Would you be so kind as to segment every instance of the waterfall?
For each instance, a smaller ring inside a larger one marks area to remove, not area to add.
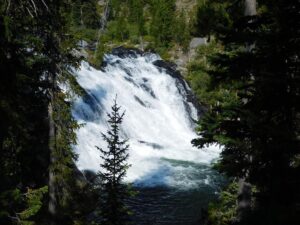
[[[132,49],[117,48],[105,56],[102,69],[97,70],[84,61],[79,70],[74,72],[78,82],[85,92],[83,96],[76,99],[73,109],[73,115],[79,123],[84,124],[77,132],[78,140],[75,150],[80,157],[77,163],[78,169],[96,171],[100,169],[100,153],[95,146],[106,148],[106,143],[102,140],[101,133],[106,133],[108,127],[107,120],[107,114],[110,110],[113,100],[116,95],[118,104],[126,111],[121,130],[122,138],[129,138],[130,154],[129,162],[131,166],[128,171],[126,180],[136,185],[151,186],[164,185],[178,187],[192,187],[200,183],[208,182],[209,176],[195,179],[190,178],[198,164],[208,164],[219,156],[219,147],[213,146],[208,149],[200,150],[192,147],[191,140],[196,137],[195,132],[195,122],[198,118],[199,113],[189,87],[176,70],[169,64],[164,62],[157,54],[140,52]]]

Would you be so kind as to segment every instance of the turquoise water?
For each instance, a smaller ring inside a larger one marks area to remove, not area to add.
[[[181,185],[170,186],[161,184],[162,185],[145,186],[138,184],[133,187],[139,192],[137,196],[130,200],[129,205],[131,206],[134,213],[134,224],[142,225],[146,224],[157,225],[201,225],[201,219],[210,201],[216,200],[221,187],[225,184],[225,179],[208,165],[192,163],[184,161],[168,160],[175,169],[173,170],[182,172],[174,174],[174,182],[182,180],[186,181],[188,176],[189,181],[184,183],[182,182],[176,183]],[[176,166],[181,169],[176,170]]]

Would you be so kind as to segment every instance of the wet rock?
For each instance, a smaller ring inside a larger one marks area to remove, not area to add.
[[[148,146],[153,147],[155,149],[163,149],[163,146],[159,145],[160,144],[145,141],[139,140],[138,142],[142,144],[144,144]]]
[[[151,107],[149,106],[151,105],[147,102],[145,102],[135,95],[134,97],[137,102],[143,106],[147,108]]]
[[[97,178],[98,178],[97,174],[93,171],[89,170],[84,170],[82,173],[85,179],[91,183],[94,183]]]
[[[140,87],[147,92],[154,98],[156,98],[156,96],[151,88],[145,84],[140,84]]]
[[[78,57],[76,58],[87,59],[88,57],[88,53],[82,48],[78,50],[77,49],[73,49],[71,52],[73,56]]]
[[[176,68],[177,67],[174,63],[161,60],[155,60],[157,61],[153,62],[154,65],[161,69],[164,69],[166,73],[175,78],[178,84],[176,85],[179,91],[183,96],[185,91],[186,95],[185,93],[186,101],[186,110],[190,111],[189,110],[189,107],[187,103],[191,103],[196,107],[198,115],[198,117],[202,115],[204,111],[204,109],[198,102],[195,95],[192,92],[188,86],[188,85],[184,79],[181,74]],[[181,87],[185,90],[180,90],[182,89],[179,87]]]
[[[132,78],[128,77],[124,77],[124,79],[132,84],[137,87],[139,87]]]
[[[183,79],[183,78],[178,70],[176,70],[176,64],[171,62],[161,60],[157,60],[152,63],[160,69],[160,70],[164,69],[166,73],[173,77],[174,78],[176,78],[185,88],[186,90],[186,84]]]
[[[144,52],[138,49],[132,48],[126,48],[122,46],[119,47],[115,48],[114,48],[111,53],[113,55],[115,55],[121,58],[131,57],[133,58],[137,58],[138,55],[143,55],[144,53]]]
[[[84,40],[79,40],[77,44],[78,47],[81,48],[86,48],[89,44]]]

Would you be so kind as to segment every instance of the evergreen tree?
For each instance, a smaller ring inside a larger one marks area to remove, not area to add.
[[[78,26],[83,25],[82,14],[82,1],[80,0],[74,0],[72,6],[72,15],[71,13],[72,25],[74,26]]]
[[[107,142],[107,150],[97,147],[100,151],[102,155],[103,163],[100,165],[103,171],[99,172],[100,177],[102,181],[102,205],[101,209],[103,220],[101,224],[108,225],[122,225],[127,224],[129,213],[128,209],[126,206],[125,200],[130,196],[128,185],[124,184],[123,180],[126,174],[126,172],[129,166],[127,160],[129,156],[128,151],[129,145],[127,144],[127,140],[121,140],[120,135],[120,126],[123,120],[124,114],[126,112],[120,113],[120,107],[117,105],[116,98],[112,107],[112,112],[108,116],[108,122],[110,127],[107,134],[102,134],[103,139]]]
[[[70,18],[72,22],[70,23],[74,26],[81,26],[87,28],[96,29],[99,25],[100,27],[99,21],[100,23],[100,16],[98,15],[97,8],[97,1],[95,0],[90,0],[86,1],[80,0],[75,0],[69,3],[72,10],[71,11]]]
[[[124,1],[120,0],[110,0],[111,8],[110,19],[114,19],[118,17],[119,13],[121,10],[122,3],[124,3]]]
[[[130,0],[128,4],[129,6],[129,21],[130,23],[134,23],[138,25],[138,29],[139,35],[143,35],[145,32],[145,21],[143,13],[144,9],[144,2],[140,0]]]
[[[184,11],[182,10],[177,18],[176,18],[174,26],[174,38],[177,43],[183,47],[184,51],[187,51],[190,39],[190,36],[188,26],[187,18]]]
[[[0,190],[0,223],[10,225],[18,222],[18,213],[27,212],[20,218],[39,224],[72,224],[78,217],[83,216],[79,209],[75,212],[70,210],[70,201],[77,206],[72,189],[76,189],[75,164],[76,156],[72,150],[72,146],[76,140],[75,130],[79,127],[71,115],[71,103],[65,100],[70,98],[70,93],[63,93],[58,84],[67,83],[73,87],[74,79],[68,70],[71,66],[76,68],[79,60],[70,53],[75,47],[76,40],[70,34],[70,8],[69,1],[6,1],[1,3],[0,8],[0,95],[0,177],[1,181]],[[24,195],[33,196],[35,200],[25,199]],[[48,189],[49,198],[43,198]],[[49,203],[50,207],[48,213],[45,206]]]
[[[168,47],[168,46],[173,39],[174,31],[175,11],[176,7],[175,2],[174,0],[153,0],[151,7],[152,15],[151,32],[150,30],[151,35],[155,37],[155,41],[157,46],[162,47]]]
[[[203,37],[207,36],[209,41],[210,40],[210,36],[221,26],[223,26],[228,19],[226,16],[227,15],[224,8],[224,4],[217,4],[213,2],[215,1],[210,1],[207,3],[202,4],[198,7],[195,24],[195,29],[196,27],[194,34]]]
[[[215,105],[204,117],[200,123],[200,133],[201,137],[193,141],[194,145],[201,147],[208,144],[217,142],[223,146],[219,168],[228,175],[245,179],[256,187],[257,191],[254,196],[254,207],[249,218],[242,218],[242,223],[249,224],[299,224],[299,206],[300,199],[299,192],[300,186],[299,177],[300,173],[299,160],[300,151],[299,128],[299,103],[299,74],[299,57],[300,43],[297,35],[300,29],[299,16],[300,6],[298,1],[260,1],[259,15],[234,17],[232,27],[219,34],[226,47],[226,52],[215,56],[211,62],[218,68],[214,71],[209,71],[215,85],[232,84],[229,90],[237,90],[236,100],[222,104]]]
[[[97,9],[97,0],[90,0],[88,1],[83,1],[82,4],[81,8],[82,12],[82,20],[85,27],[90,28],[97,29],[100,25],[100,17],[97,12],[96,7]]]
[[[127,21],[124,18],[128,15],[126,15],[127,13],[125,9],[123,7],[118,13],[118,17],[116,19],[116,30],[115,35],[117,40],[122,41],[123,41],[127,40],[129,36],[129,32],[127,27],[128,25]]]

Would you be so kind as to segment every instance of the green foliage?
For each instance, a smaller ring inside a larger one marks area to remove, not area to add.
[[[194,23],[194,34],[202,37],[207,36],[210,40],[210,36],[213,34],[219,34],[216,32],[227,27],[231,24],[230,16],[226,10],[226,5],[227,7],[226,1],[221,3],[218,1],[205,1],[204,3],[200,4],[199,4],[196,17]]]
[[[144,35],[146,31],[145,29],[144,6],[144,2],[140,0],[129,0],[128,6],[129,10],[129,22],[133,24],[136,24],[138,28],[138,34],[140,35]]]
[[[16,212],[21,212],[20,219],[37,224],[50,224],[46,209],[48,198],[42,199],[42,194],[46,194],[48,170],[55,170],[56,190],[63,190],[56,193],[61,215],[71,220],[74,214],[70,213],[66,202],[75,200],[75,193],[71,192],[75,177],[73,176],[75,155],[71,148],[76,139],[75,130],[79,127],[71,116],[71,104],[65,100],[72,97],[67,93],[63,93],[58,86],[58,82],[67,84],[71,88],[76,85],[69,72],[70,67],[76,68],[79,60],[70,53],[75,48],[76,41],[70,29],[71,25],[71,9],[68,1],[44,1],[6,1],[0,8],[0,30],[6,32],[0,32],[0,85],[0,176],[1,183],[0,190],[0,223],[8,225],[15,223],[17,219]],[[55,146],[55,156],[57,160],[55,164],[50,164],[49,159],[50,151],[49,136],[50,116],[55,119],[55,137],[51,145]],[[50,101],[54,106],[54,114],[49,114],[48,108]],[[62,224],[69,224],[69,221]],[[46,187],[41,189],[36,187]]]
[[[107,51],[107,49],[104,43],[104,38],[102,37],[98,42],[98,44],[95,52],[91,61],[92,65],[96,68],[100,68],[102,64],[102,62],[104,55]]]
[[[233,84],[225,84],[215,87],[213,85],[210,73],[216,70],[216,68],[211,62],[212,57],[217,54],[224,52],[224,47],[218,42],[213,40],[207,45],[200,46],[197,50],[195,60],[188,64],[188,72],[187,79],[189,82],[200,103],[208,108],[219,105],[223,105],[236,99],[236,92],[233,88],[231,91],[227,88],[233,86]]]
[[[123,180],[130,165],[126,162],[129,156],[128,152],[129,146],[126,140],[121,140],[119,130],[120,132],[120,126],[123,120],[124,112],[120,114],[120,108],[117,103],[115,98],[111,113],[108,116],[108,122],[110,127],[107,134],[102,134],[103,139],[107,142],[107,149],[104,149],[97,147],[101,153],[101,157],[104,161],[101,165],[102,171],[98,173],[102,182],[101,214],[103,218],[101,224],[114,225],[121,225],[128,224],[130,212],[126,205],[126,201],[130,196],[131,192],[128,185],[124,184]]]
[[[110,19],[114,20],[114,19],[118,17],[120,10],[121,12],[121,7],[125,5],[121,3],[124,3],[124,1],[120,0],[111,0],[110,5],[111,3],[111,11],[112,11],[110,15]]]
[[[190,38],[189,23],[188,25],[187,18],[184,11],[182,10],[180,14],[176,17],[174,24],[174,29],[173,33],[175,41],[181,46],[183,47],[184,51],[187,51],[189,46]]]
[[[72,28],[72,32],[78,40],[82,39],[88,42],[91,46],[96,46],[102,49],[110,49],[120,45],[124,45],[134,47],[138,47],[142,46],[148,49],[154,50],[162,55],[166,59],[170,58],[169,53],[171,48],[175,46],[179,46],[186,52],[189,46],[191,25],[189,24],[187,16],[184,11],[178,13],[176,10],[175,0],[161,1],[163,0],[130,0],[126,1],[114,0],[110,1],[109,8],[109,14],[107,20],[107,24],[104,24],[105,30],[101,30],[101,43],[99,46],[99,36],[100,22],[95,22],[87,23],[83,18],[88,17],[87,21],[100,21],[105,11],[106,6],[96,4],[96,7],[90,7],[96,1],[90,0],[86,2],[78,0],[72,4],[72,15],[71,19]],[[91,64],[99,66],[102,59],[100,59],[102,55],[100,50],[89,47],[85,49],[89,55],[88,60]],[[86,4],[91,15],[82,12]]]
[[[72,27],[72,32],[77,40],[84,40],[88,42],[88,43],[92,43],[96,41],[97,39],[97,33],[98,31],[94,29],[79,27]]]
[[[109,22],[108,26],[108,30],[106,35],[112,39],[113,40],[124,42],[124,41],[128,40],[129,36],[128,24],[126,20],[125,20],[121,17],[120,16],[117,20]]]
[[[152,17],[152,21],[150,30],[150,34],[155,37],[155,44],[159,47],[168,47],[170,43],[173,39],[174,24],[175,14],[175,1],[173,0],[153,0],[151,6]]]
[[[71,109],[72,105],[68,102],[66,100],[69,96],[64,93],[60,92],[55,94],[54,101],[54,111],[53,116],[55,124],[56,129],[55,150],[53,154],[56,160],[55,162],[51,164],[51,168],[56,175],[55,180],[57,190],[57,194],[59,205],[63,208],[67,201],[70,201],[71,196],[69,195],[70,191],[68,189],[73,187],[69,186],[73,178],[74,162],[78,156],[73,152],[73,147],[76,143],[76,135],[75,131],[80,127],[72,116]]]
[[[15,210],[20,208],[19,207],[22,205],[22,198],[21,193],[19,189],[14,189],[10,190],[2,191],[0,194],[0,222],[4,224],[11,224],[11,222],[9,218],[10,216],[14,216]]]
[[[92,0],[94,1],[84,1],[81,7],[82,13],[82,21],[84,26],[88,28],[92,28],[97,29],[99,26],[100,16],[98,15],[97,8],[97,0]]]
[[[42,200],[43,196],[48,192],[48,187],[46,186],[38,189],[28,189],[26,194],[25,194],[27,206],[26,205],[26,209],[19,213],[18,212],[18,216],[20,220],[20,224],[25,225],[34,225],[35,223],[31,221],[27,220],[29,219],[33,216],[37,214],[41,208],[43,203]]]
[[[233,19],[232,27],[224,30],[215,30],[225,46],[225,51],[216,54],[211,58],[211,62],[214,67],[209,73],[213,90],[218,91],[220,87],[236,94],[236,98],[231,98],[223,104],[211,105],[210,109],[200,122],[199,133],[200,137],[192,142],[199,147],[217,142],[223,146],[219,168],[223,172],[233,177],[244,177],[249,182],[257,187],[257,191],[252,213],[249,218],[242,218],[242,222],[246,224],[299,224],[299,217],[296,205],[300,202],[298,191],[300,187],[297,180],[299,176],[299,167],[292,163],[300,155],[299,128],[299,98],[299,73],[297,69],[300,60],[295,60],[299,56],[300,43],[294,32],[300,30],[299,23],[291,22],[299,19],[299,4],[294,1],[260,1],[259,14],[255,16],[241,16],[240,10],[229,17]],[[228,12],[233,9],[228,8]]]
[[[226,189],[220,193],[219,201],[215,203],[210,203],[208,210],[208,219],[210,224],[213,225],[225,225],[232,224],[236,217],[236,212],[237,206],[236,202],[238,189],[238,185],[236,182],[232,182]]]
[[[99,26],[100,19],[100,15],[98,14],[97,5],[97,0],[90,0],[86,1],[80,0],[76,0],[71,3],[71,9],[72,9],[70,17],[71,21],[71,24],[75,27],[81,26],[82,28],[91,29],[97,29]]]

